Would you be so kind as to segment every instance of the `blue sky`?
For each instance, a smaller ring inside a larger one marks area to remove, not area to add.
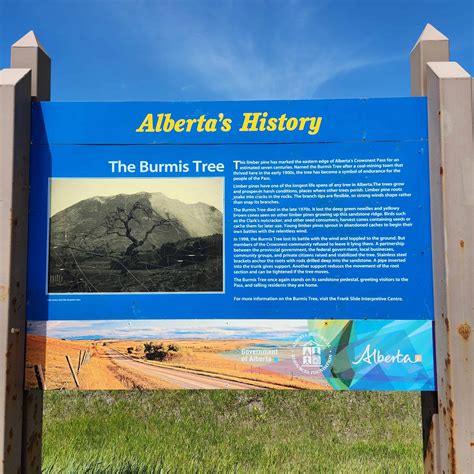
[[[426,23],[430,22],[451,39],[451,57],[472,73],[474,69],[473,36],[474,22],[472,0],[427,0],[278,1],[218,1],[131,1],[98,0],[94,1],[2,0],[0,4],[0,68],[9,65],[9,45],[31,29],[35,31],[53,60],[53,100],[216,100],[402,96],[409,95],[408,53]]]
[[[69,339],[84,338],[133,339],[152,338],[168,338],[187,339],[192,338],[215,339],[240,339],[244,338],[283,339],[294,339],[309,330],[307,320],[234,320],[230,321],[222,320],[157,320],[136,320],[130,321],[116,320],[52,321],[28,321],[28,333],[36,335],[47,335],[48,337]]]

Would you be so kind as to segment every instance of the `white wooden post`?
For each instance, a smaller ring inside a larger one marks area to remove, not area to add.
[[[430,61],[449,61],[449,39],[430,24],[427,24],[414,46],[410,54],[411,94],[415,96],[426,96],[426,86],[427,64]],[[436,392],[421,392],[421,408],[423,435],[423,451],[425,467],[425,472],[437,472],[437,464],[436,452],[433,446],[437,446],[436,437],[438,432],[436,428],[437,425],[438,401]]]
[[[0,72],[0,310],[0,445],[2,461],[0,465],[0,472],[7,474],[20,472],[22,444],[22,415],[25,339],[26,273],[28,199],[28,175],[30,132],[31,94],[31,69],[5,69]]]
[[[32,101],[49,101],[51,86],[51,59],[32,30],[11,46],[11,67],[29,67],[32,73],[31,96]],[[24,392],[23,407],[23,430],[22,453],[22,466],[23,472],[34,473],[40,473],[42,460],[42,438],[43,416],[43,390],[29,390]]]
[[[433,251],[437,376],[438,392],[434,395],[427,392],[422,394],[422,408],[426,473],[470,473],[473,465],[474,413],[471,407],[474,395],[473,376],[473,337],[471,333],[474,322],[473,234],[474,216],[474,168],[473,79],[457,63],[449,62],[449,40],[432,26],[427,25],[410,54],[412,95],[428,95],[430,167],[431,208]]]
[[[50,100],[50,59],[39,43],[34,33],[30,32],[12,46],[11,57],[12,68],[0,71],[0,300],[0,447],[2,455],[0,473],[41,472],[42,391],[24,393],[26,280],[29,168],[31,105],[32,100]]]
[[[426,66],[429,61],[449,61],[449,39],[430,24],[427,24],[417,41],[410,54],[411,84],[411,95],[416,96],[426,96]]]
[[[438,463],[435,472],[471,474],[474,464],[473,450],[474,411],[473,407],[474,387],[473,367],[474,357],[474,273],[474,158],[472,127],[472,80],[469,74],[456,62],[429,62],[427,66],[427,86],[430,162],[430,178],[435,310],[435,322],[438,400],[437,430],[434,462]]]
[[[11,46],[11,68],[28,68],[32,70],[31,89],[31,95],[34,100],[43,101],[50,101],[51,77],[51,60],[39,41],[34,32],[30,31]]]

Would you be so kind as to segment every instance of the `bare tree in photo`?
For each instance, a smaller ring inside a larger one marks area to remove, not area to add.
[[[160,227],[172,225],[175,221],[169,217],[165,218],[158,215],[152,208],[141,201],[136,201],[128,211],[122,207],[118,207],[107,215],[104,220],[105,234],[127,238],[130,242],[123,255],[123,263],[125,266],[136,261],[138,257],[138,251],[145,243],[154,230]],[[134,222],[139,223],[143,226],[148,221],[147,229],[140,237],[135,231],[133,227]],[[122,267],[122,272],[127,271]]]
[[[119,206],[104,217],[101,225],[86,233],[81,233],[68,237],[67,232],[65,238],[67,243],[64,247],[65,252],[61,253],[55,258],[72,259],[69,263],[65,263],[60,267],[70,269],[68,279],[74,282],[74,287],[82,288],[86,291],[98,291],[89,279],[82,267],[82,263],[97,258],[103,258],[109,260],[111,269],[118,270],[124,275],[129,274],[145,291],[149,290],[143,281],[132,272],[133,266],[139,262],[139,249],[146,243],[153,232],[158,228],[172,225],[176,222],[168,216],[164,218],[143,201],[136,201],[128,210],[124,207]],[[125,238],[129,241],[125,251],[118,253],[111,250],[108,242],[102,238],[114,235]]]

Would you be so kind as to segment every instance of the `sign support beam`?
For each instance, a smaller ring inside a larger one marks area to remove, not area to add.
[[[5,69],[0,72],[0,260],[0,444],[2,461],[0,465],[0,472],[5,473],[19,472],[21,465],[22,437],[22,414],[25,354],[25,329],[28,205],[29,159],[31,102],[31,69]]]
[[[51,86],[51,59],[32,30],[12,45],[11,52],[11,67],[29,67],[32,73],[31,92],[31,100],[36,101],[49,101]],[[25,390],[23,404],[23,431],[22,454],[22,472],[40,473],[42,460],[42,437],[43,415],[43,400],[44,394],[43,390]]]
[[[472,133],[472,97],[471,76],[456,62],[428,62],[427,67],[427,83],[430,165],[431,209],[434,281],[438,408],[437,420],[432,428],[434,440],[439,440],[432,455],[433,464],[425,467],[426,472],[469,473],[474,464],[473,449],[474,410],[472,406],[474,349],[472,329],[474,325],[473,309],[474,305],[474,159]]]
[[[430,61],[449,61],[450,57],[449,52],[449,40],[446,36],[431,25],[427,24],[414,46],[410,54],[411,86],[411,95],[416,96],[426,96],[426,87],[427,63]],[[437,460],[435,454],[434,444],[437,437],[437,433],[435,426],[437,422],[438,405],[437,392],[421,392],[421,404],[423,435],[423,450],[425,465],[428,466],[427,472],[436,472]]]
[[[32,31],[11,46],[11,69],[0,70],[0,167],[1,171],[0,194],[0,336],[0,366],[0,444],[2,451],[2,462],[0,469],[1,473],[26,472],[41,472],[41,444],[43,392],[39,390],[24,392],[25,345],[26,280],[27,256],[29,167],[30,139],[31,100],[50,100],[50,83],[51,61]]]
[[[474,257],[473,249],[474,191],[474,159],[472,139],[474,135],[473,113],[474,109],[473,79],[455,62],[449,62],[449,39],[428,23],[410,54],[412,95],[428,95],[432,234],[435,301],[435,321],[437,376],[438,393],[422,392],[422,411],[424,443],[424,461],[426,473],[469,472],[472,462],[472,448],[474,424],[474,412],[469,402],[470,396],[474,390],[472,328],[474,324],[472,289],[474,285],[473,271]]]
[[[426,96],[426,87],[427,63],[431,61],[449,61],[449,39],[430,24],[427,24],[412,50],[410,54],[411,84],[411,96]]]
[[[30,31],[11,46],[11,68],[28,68],[32,70],[31,85],[31,95],[34,100],[41,101],[50,101],[51,60],[39,41],[34,32]]]

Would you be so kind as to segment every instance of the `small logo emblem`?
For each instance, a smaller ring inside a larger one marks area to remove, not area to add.
[[[294,365],[300,372],[307,376],[318,376],[331,365],[334,357],[333,350],[327,340],[319,334],[313,333],[304,333],[297,338],[293,344],[291,357]]]
[[[303,345],[302,352],[302,365],[306,367],[314,367],[321,368],[321,346],[317,344],[317,343],[313,341],[309,341]]]

